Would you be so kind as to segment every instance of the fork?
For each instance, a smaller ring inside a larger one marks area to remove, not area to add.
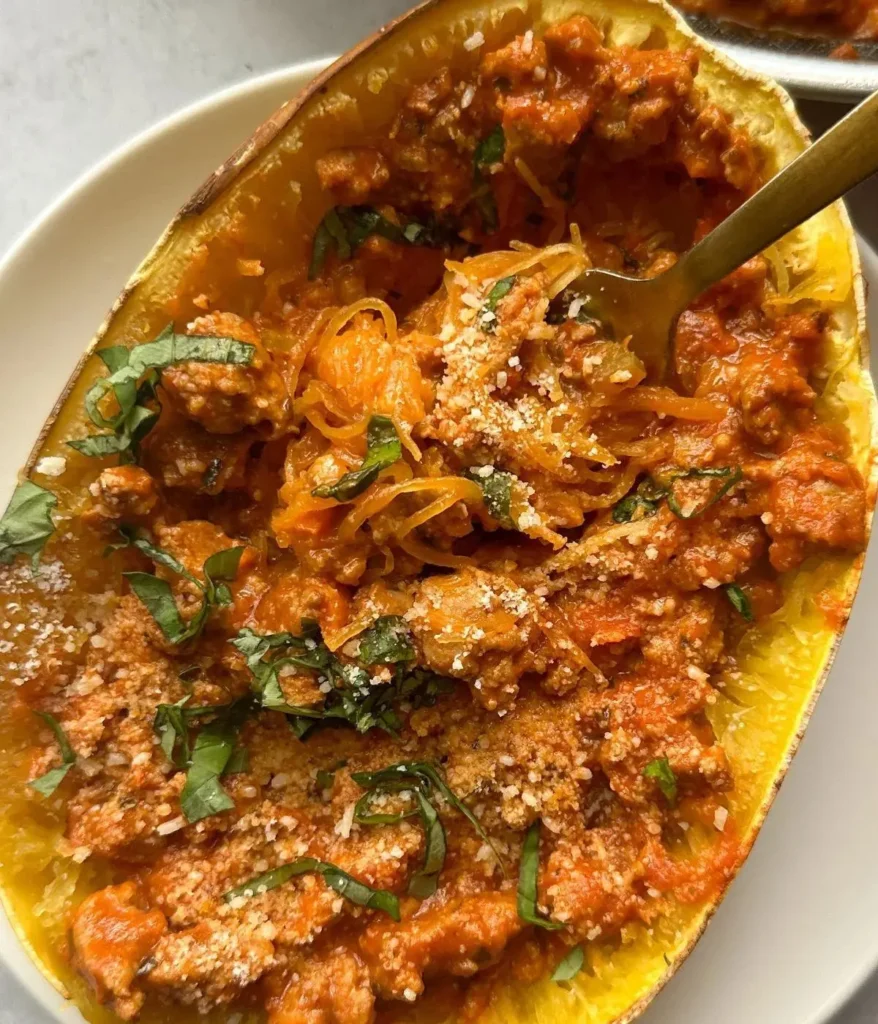
[[[588,269],[571,284],[571,290],[585,300],[582,308],[592,317],[602,322],[615,339],[631,338],[631,349],[642,359],[651,378],[661,380],[666,374],[676,322],[682,312],[704,291],[878,170],[878,91],[869,97],[774,177],[676,262],[673,267],[652,279],[634,278],[606,270]]]

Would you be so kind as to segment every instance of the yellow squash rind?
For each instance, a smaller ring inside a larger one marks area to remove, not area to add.
[[[206,267],[224,266],[223,238],[234,231],[239,254],[262,259],[269,274],[279,260],[301,255],[330,200],[319,188],[313,162],[321,153],[369,134],[385,122],[411,82],[427,78],[441,63],[462,69],[476,65],[480,54],[465,51],[461,43],[478,29],[490,47],[531,26],[537,30],[575,14],[586,14],[604,29],[611,44],[649,44],[696,50],[701,60],[697,83],[761,144],[769,173],[790,161],[806,147],[808,138],[787,95],[778,86],[740,68],[693,36],[681,18],[660,0],[430,0],[345,55],[264,124],[189,200],[130,280],[73,375],[30,458],[28,469],[44,454],[68,454],[63,442],[82,424],[82,394],[100,370],[93,349],[104,344],[136,343],[151,339],[173,314],[195,312],[185,304],[200,291]],[[841,607],[850,610],[864,558],[839,556],[808,563],[786,580],[785,607],[746,636],[739,661],[744,679],[727,679],[726,690],[745,706],[720,699],[713,712],[714,725],[726,745],[737,781],[731,810],[747,846],[752,843],[795,752],[836,652],[841,632],[830,627],[812,599],[818,591],[835,593]],[[866,343],[864,289],[854,235],[845,208],[837,203],[783,240],[771,254],[787,269],[793,298],[819,300],[832,315],[820,410],[825,418],[848,423],[855,461],[867,481],[870,510],[876,493],[876,410]],[[548,981],[526,989],[509,988],[488,1012],[491,1022],[546,1021],[585,1024],[624,1024],[638,1015],[673,974],[698,939],[715,906],[700,910],[680,909],[652,930],[631,926],[613,946],[590,945],[590,969],[565,988]],[[48,955],[32,910],[10,891],[3,899],[25,942]],[[62,974],[90,1019],[110,1019],[105,1008],[98,1008],[56,955],[48,974],[61,987]],[[255,284],[243,280],[237,300],[244,313]]]

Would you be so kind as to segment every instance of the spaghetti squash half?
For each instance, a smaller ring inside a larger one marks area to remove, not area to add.
[[[712,289],[679,318],[671,378],[650,381],[626,338],[610,338],[577,293],[577,277],[594,264],[656,276],[807,144],[786,96],[703,46],[668,7],[654,0],[443,0],[420,7],[345,57],[266,124],[189,202],[133,278],[70,383],[0,524],[2,624],[0,876],[8,912],[47,973],[90,1020],[329,1022],[565,1020],[605,1024],[633,1019],[682,962],[747,854],[811,712],[854,597],[874,501],[874,396],[866,365],[862,288],[852,232],[843,207],[830,208]]]

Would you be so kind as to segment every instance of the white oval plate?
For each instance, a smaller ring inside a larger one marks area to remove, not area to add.
[[[878,556],[873,550],[845,640],[799,755],[748,862],[695,953],[641,1021],[650,1024],[823,1024],[878,964],[878,885],[874,882],[878,824],[875,795],[878,776],[878,688],[873,681],[876,656],[874,610],[878,605]],[[327,62],[318,61],[291,67],[222,92],[163,122],[108,158],[53,205],[0,263],[0,339],[4,366],[0,382],[0,505],[4,504],[21,465],[77,359],[128,276],[180,206],[208,174],[280,103],[295,93]],[[0,914],[0,960],[19,978],[24,990],[0,976],[0,1023],[37,1024],[80,1019],[32,965],[5,918]],[[878,283],[878,255],[863,246],[867,277]],[[878,336],[878,302],[871,309],[873,335]]]

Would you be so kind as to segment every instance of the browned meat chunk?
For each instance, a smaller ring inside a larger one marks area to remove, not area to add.
[[[133,1018],[145,1000],[142,992],[131,988],[138,971],[166,930],[167,924],[163,914],[158,910],[144,911],[136,906],[137,888],[132,881],[98,891],[86,898],[75,912],[72,931],[75,957],[79,965],[92,982],[100,999],[113,998],[115,1011],[125,1020]]]
[[[158,499],[154,481],[146,470],[134,465],[124,465],[105,469],[89,488],[94,502],[83,514],[83,520],[100,529],[112,530],[122,522],[148,515],[156,506]]]
[[[390,172],[385,159],[377,150],[364,147],[335,150],[317,160],[317,169],[322,187],[328,191],[333,191],[339,202],[350,205],[363,203],[388,182],[390,177]]]
[[[188,417],[199,422],[211,433],[230,434],[249,426],[257,426],[271,434],[280,429],[287,419],[289,399],[284,381],[259,339],[257,332],[247,321],[231,313],[214,313],[196,319],[191,326],[191,335],[225,337],[248,343],[256,348],[250,365],[189,362],[170,367],[162,373],[162,383],[172,399]]]

